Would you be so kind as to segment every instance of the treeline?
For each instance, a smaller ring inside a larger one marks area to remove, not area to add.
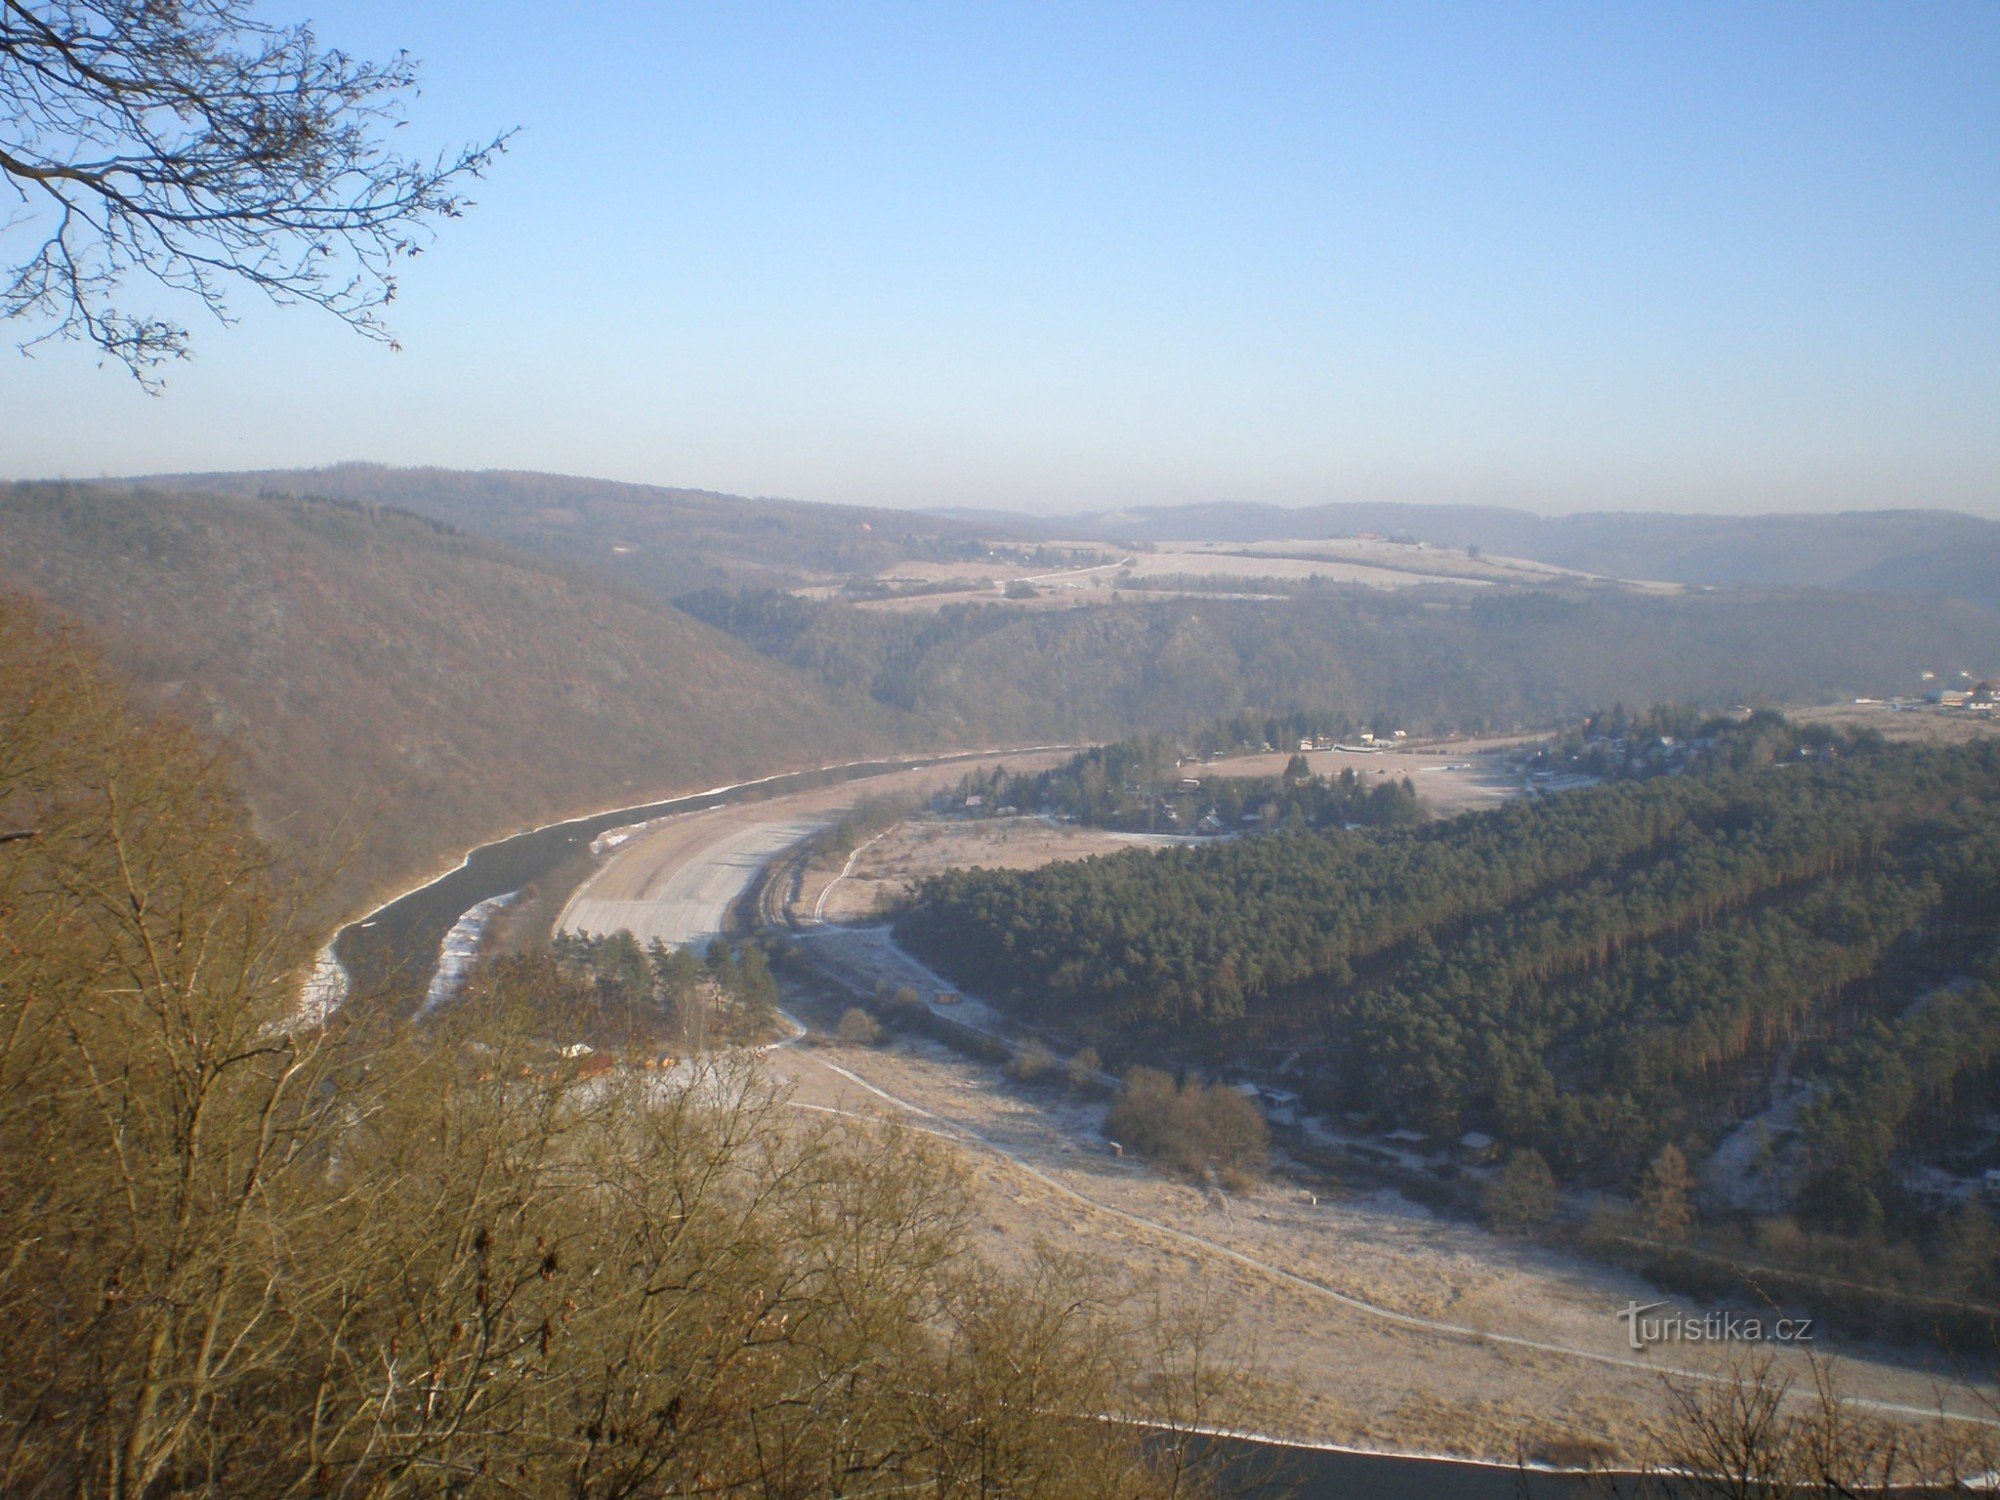
[[[669,947],[658,939],[642,946],[630,931],[599,936],[560,932],[552,938],[549,949],[561,973],[588,986],[593,1032],[615,1047],[622,1038],[628,1048],[671,1041],[688,1053],[767,1040],[774,1034],[779,991],[767,954],[755,943],[732,944],[717,939],[699,956],[690,947]]]
[[[1882,1192],[1892,1149],[1991,1088],[1991,963],[2000,934],[2000,744],[1949,749],[1876,746],[1838,760],[1616,783],[1429,825],[1376,832],[1310,832],[1013,872],[957,871],[924,882],[897,921],[900,938],[969,988],[1076,1031],[1110,1055],[1170,1054],[1219,1060],[1296,1058],[1316,1106],[1447,1136],[1473,1128],[1542,1152],[1564,1178],[1627,1182],[1667,1142],[1699,1149],[1764,1102],[1778,1058],[1871,1094],[1825,1111],[1826,1119],[1874,1118],[1851,1138],[1824,1126],[1814,1131],[1815,1173]],[[1969,976],[1952,1002],[1917,1000],[1953,974]],[[1883,1068],[1883,1054],[1902,1058],[1908,1075]]]
[[[1797,722],[1767,708],[1717,715],[1693,705],[1657,705],[1635,714],[1620,705],[1587,716],[1528,761],[1530,769],[1551,769],[1609,779],[1633,779],[1719,768],[1746,770],[1799,760],[1830,759],[1877,750],[1885,741],[1880,732],[1864,725],[1840,729],[1820,722]]]
[[[1480,732],[1574,720],[1612,701],[1725,704],[1904,689],[1935,661],[2000,659],[2000,621],[1972,608],[1862,595],[1710,593],[1658,598],[1608,590],[1572,594],[1482,591],[1479,598],[1415,597],[1375,589],[1319,590],[1281,601],[1134,598],[1082,607],[1024,610],[999,604],[951,604],[933,612],[882,612],[780,593],[716,589],[677,595],[678,606],[820,680],[858,706],[864,699],[916,714],[937,733],[966,743],[1116,736],[1147,728],[1181,737],[1239,715],[1252,722],[1300,710],[1315,734],[1403,728],[1414,735]],[[1287,736],[1260,730],[1256,739],[1284,749]]]
[[[1151,733],[1092,748],[1045,772],[1014,773],[1001,766],[963,777],[953,802],[991,814],[1005,808],[1065,817],[1087,825],[1123,830],[1190,833],[1362,826],[1392,826],[1417,821],[1422,815],[1413,784],[1406,777],[1367,783],[1350,768],[1329,776],[1316,775],[1303,755],[1294,754],[1281,774],[1265,778],[1203,774],[1200,764],[1187,763],[1180,742]],[[1219,736],[1213,730],[1199,739],[1210,741]]]

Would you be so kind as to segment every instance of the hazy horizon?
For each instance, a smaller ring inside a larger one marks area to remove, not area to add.
[[[1287,505],[1359,501],[1725,514],[1937,507],[2000,518],[2000,115],[1989,84],[2000,58],[2000,12],[1989,7],[1727,6],[1152,13],[1122,6],[1021,14],[648,8],[427,10],[343,0],[310,8],[326,41],[368,57],[410,47],[425,69],[406,144],[421,150],[523,127],[469,212],[407,274],[391,319],[406,351],[390,355],[316,313],[236,299],[233,329],[192,318],[197,352],[155,400],[80,345],[51,345],[0,368],[6,478],[307,467],[341,461],[532,470],[828,502],[1053,512],[1225,501]]]
[[[1489,501],[1407,500],[1362,496],[1291,500],[1261,500],[1228,496],[1156,502],[1139,500],[1119,505],[1089,505],[1036,509],[1021,506],[931,503],[920,499],[906,504],[886,499],[851,501],[806,494],[763,493],[675,481],[516,466],[397,463],[351,458],[302,465],[259,465],[234,468],[134,469],[116,473],[19,475],[6,478],[23,482],[125,483],[153,479],[270,472],[306,474],[352,468],[375,468],[384,470],[538,474],[554,478],[716,495],[750,500],[800,504],[863,505],[916,512],[984,512],[1047,519],[1117,512],[1233,505],[1304,511],[1332,505],[1395,505],[1422,508],[1485,507],[1555,520],[1566,516],[1620,514],[1747,519],[1771,516],[1802,516],[1910,512],[1962,514],[1982,520],[2000,521],[2000,514],[1944,505],[1862,505],[1732,510],[1610,505],[1549,508]]]

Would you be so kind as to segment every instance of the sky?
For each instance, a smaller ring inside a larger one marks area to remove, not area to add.
[[[272,2],[266,16],[314,19],[322,39],[368,56],[408,47],[424,64],[404,143],[429,149],[520,127],[473,209],[403,274],[391,354],[320,313],[237,297],[235,327],[195,321],[196,353],[156,398],[76,344],[0,359],[0,475],[19,478],[373,462],[542,470],[820,501],[1056,511],[1221,500],[1290,504],[1376,500],[1728,512],[1936,506],[2000,517],[2000,4],[1136,5],[401,4]]]

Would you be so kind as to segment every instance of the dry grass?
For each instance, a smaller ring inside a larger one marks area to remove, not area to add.
[[[970,1062],[930,1042],[906,1040],[884,1050],[832,1047],[772,1055],[802,1105],[889,1114],[960,1142],[982,1206],[977,1233],[1003,1259],[1045,1243],[1113,1267],[1132,1296],[1216,1304],[1231,1314],[1216,1354],[1232,1368],[1212,1422],[1294,1438],[1500,1460],[1580,1450],[1644,1458],[1667,1407],[1659,1375],[1606,1362],[1629,1359],[1616,1309],[1659,1295],[1638,1278],[1433,1216],[1389,1193],[1309,1199],[1281,1175],[1250,1193],[1225,1197],[1110,1156],[1101,1143],[1102,1106],[1053,1089],[1021,1089],[996,1068]],[[1924,1407],[1932,1402],[1935,1373],[1860,1354],[1840,1360],[1843,1378],[1857,1394]],[[1593,1352],[1598,1361],[1414,1328],[1350,1306],[1291,1277],[1397,1312]],[[1686,1347],[1661,1362],[1707,1367]],[[883,1093],[925,1112],[917,1115],[884,1100]]]
[[[1957,711],[1940,711],[1927,706],[1897,711],[1884,702],[1870,702],[1788,708],[1783,711],[1795,721],[1823,723],[1838,729],[1869,728],[1892,740],[1942,744],[1962,744],[2000,734],[2000,717],[1975,715]]]
[[[818,898],[826,883],[809,884],[801,907],[830,921],[858,921],[868,919],[924,877],[957,868],[1032,869],[1049,863],[1117,852],[1136,846],[1172,844],[1181,840],[1061,824],[1036,816],[967,820],[922,819],[905,822],[859,852],[848,875],[836,883],[822,906]]]
[[[1606,580],[1547,564],[1510,558],[1476,557],[1454,549],[1354,538],[1277,540],[1245,544],[1164,541],[1138,552],[1116,552],[1103,544],[1086,543],[1115,560],[1095,566],[1036,570],[992,560],[958,562],[902,561],[880,571],[878,579],[902,587],[951,586],[952,591],[862,602],[863,609],[903,613],[935,610],[951,603],[992,602],[1028,609],[1116,603],[1120,584],[1153,584],[1195,578],[1253,586],[1259,579],[1292,584],[1313,582],[1393,590],[1442,585],[1481,590],[1498,585],[1541,587],[1563,579],[1651,591],[1679,592],[1679,586]],[[838,589],[821,583],[797,590],[804,597],[830,598]],[[1009,583],[1027,583],[1037,591],[1032,597],[1007,598]],[[1172,591],[1148,588],[1142,598],[1170,598]]]

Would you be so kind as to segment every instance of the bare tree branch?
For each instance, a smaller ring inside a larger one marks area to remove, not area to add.
[[[278,303],[321,306],[369,338],[395,346],[379,314],[396,295],[395,263],[420,252],[438,220],[456,217],[470,204],[463,191],[506,148],[507,134],[426,160],[399,155],[386,144],[417,84],[416,63],[405,53],[376,64],[321,45],[309,24],[278,26],[255,20],[245,0],[0,0],[0,179],[20,209],[0,226],[0,268],[0,316],[34,324],[20,348],[58,337],[92,342],[156,391],[163,363],[189,356],[189,330],[169,317],[125,311],[115,300],[134,277],[196,298],[225,325],[232,318],[227,294],[245,283]]]

